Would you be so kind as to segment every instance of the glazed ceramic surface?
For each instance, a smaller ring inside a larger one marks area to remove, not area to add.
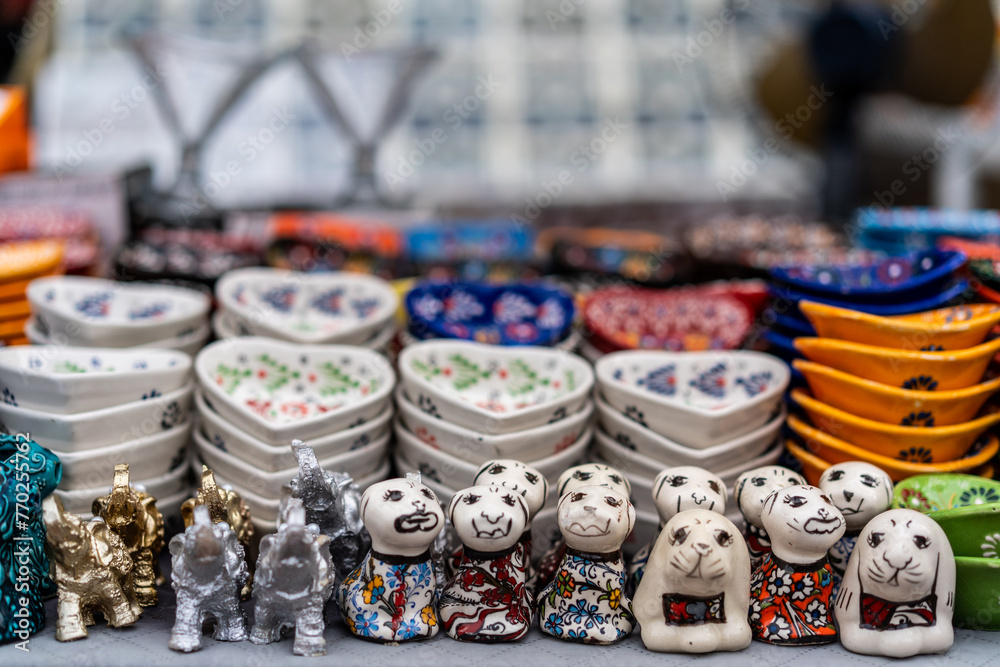
[[[171,429],[189,420],[192,386],[188,384],[172,392],[107,408],[68,415],[59,415],[0,403],[0,424],[10,432],[29,433],[43,445],[57,452],[80,452],[140,438]]]
[[[297,466],[296,457],[287,443],[282,445],[272,445],[262,441],[220,416],[206,400],[201,391],[195,391],[194,404],[200,419],[200,431],[208,441],[220,450],[234,454],[242,460],[266,472],[276,472]],[[381,412],[370,420],[330,434],[309,440],[309,445],[319,458],[327,458],[353,450],[360,449],[388,433],[393,411],[388,404]]]
[[[752,566],[755,570],[771,550],[770,540],[763,526],[761,517],[764,499],[773,491],[789,486],[801,485],[805,483],[802,477],[788,468],[774,465],[754,468],[739,475],[733,486],[734,501],[746,523],[744,534]]]
[[[564,449],[574,443],[589,425],[594,406],[588,401],[581,410],[555,422],[513,433],[497,435],[475,431],[459,426],[425,413],[409,401],[401,386],[396,391],[396,402],[403,422],[409,431],[431,446],[474,463],[479,463],[498,458],[516,458],[526,460],[534,460],[547,457]]]
[[[893,506],[924,512],[936,512],[956,508],[1000,502],[1000,482],[975,475],[935,473],[910,477],[895,486]],[[963,555],[979,555],[977,554],[959,554]]]
[[[599,422],[603,431],[624,447],[668,465],[695,465],[711,469],[722,466],[729,467],[758,456],[773,444],[785,420],[786,412],[783,401],[776,413],[761,427],[742,436],[705,449],[696,449],[682,445],[660,435],[614,409],[596,393],[595,400]]]
[[[955,351],[906,351],[854,343],[826,338],[797,338],[793,344],[809,360],[871,381],[911,390],[930,391],[961,389],[978,384],[993,357],[1000,349],[1000,338],[967,349]]]
[[[119,350],[99,348],[45,347],[0,348],[0,384],[3,394],[3,402],[14,406],[60,414],[70,414],[100,409],[151,398],[174,391],[187,383],[191,373],[191,358],[184,353],[166,350]]]
[[[799,359],[792,362],[794,369],[802,373],[808,383],[812,395],[819,401],[859,417],[889,424],[937,427],[954,425],[972,420],[986,401],[1000,389],[1000,377],[958,390],[925,391],[905,389],[864,379],[820,364]]]
[[[1000,421],[1000,413],[995,413],[956,425],[939,427],[926,425],[926,420],[916,418],[903,425],[893,425],[857,417],[847,412],[834,408],[814,399],[805,390],[798,389],[791,391],[791,400],[805,411],[811,422],[825,432],[845,441],[879,455],[923,463],[948,462],[964,456],[985,431]]]
[[[797,304],[804,300],[822,303],[839,308],[855,310],[885,317],[918,313],[945,307],[961,299],[971,297],[973,292],[968,281],[958,280],[938,291],[932,292],[928,295],[913,296],[913,300],[880,303],[866,298],[855,302],[841,299],[830,298],[825,295],[809,293],[774,284],[769,288],[776,300],[792,306],[797,310]]]
[[[606,355],[597,362],[595,369],[604,398],[617,410],[633,420],[674,441],[695,448],[707,448],[744,435],[766,424],[778,404],[790,378],[788,367],[774,356],[749,351],[682,353],[629,351]]]
[[[218,310],[212,315],[211,327],[217,339],[255,336],[254,331],[246,324],[238,324],[231,322],[224,310]],[[360,345],[372,350],[383,352],[396,335],[396,329],[394,324],[391,320],[382,327]]]
[[[138,345],[128,344],[113,346],[117,348],[166,349],[179,351],[193,357],[204,345],[211,334],[211,328],[208,323],[204,323],[194,328],[188,329],[176,336]],[[33,345],[58,346],[76,346],[69,337],[60,332],[49,332],[46,326],[44,332],[40,326],[41,322],[32,317],[27,320],[24,325],[24,335]]]
[[[977,558],[958,556],[955,558],[956,572],[955,608],[953,614],[953,621],[956,626],[977,630],[1000,631],[1000,596],[996,595],[1000,587],[1000,560],[993,558]]]
[[[1000,560],[1000,500],[989,503],[972,505],[931,512],[927,513],[945,532],[955,554],[964,557]],[[987,487],[983,486],[979,489],[988,491]]]
[[[407,347],[400,353],[398,363],[402,384],[408,398],[424,412],[475,431],[505,434],[557,421],[580,410],[585,403],[593,385],[593,371],[585,361],[572,354],[540,347],[505,348],[469,342],[440,340],[422,342]]]
[[[216,283],[216,296],[236,325],[241,323],[257,334],[304,344],[362,344],[390,321],[398,305],[398,298],[389,284],[378,278],[361,274],[333,272],[309,274],[262,268],[231,270]]]
[[[853,310],[837,308],[818,303],[802,301],[798,307],[809,320],[819,337],[840,339],[877,346],[919,351],[924,350],[958,350],[981,344],[995,325],[1000,321],[1000,306],[980,304],[955,306],[916,314],[892,317],[881,317]]]
[[[417,285],[406,295],[406,307],[409,318],[409,332],[418,339],[441,338],[454,338],[492,344],[552,346],[563,338],[574,319],[574,305],[571,297],[562,290],[545,286],[520,283],[501,285],[490,285],[478,283],[439,283],[425,282]]]
[[[653,499],[662,523],[666,523],[677,513],[693,509],[702,509],[721,514],[725,513],[726,499],[728,494],[725,482],[718,476],[702,468],[694,466],[675,466],[663,470],[653,479]]]
[[[221,416],[268,444],[286,444],[297,438],[307,440],[347,428],[354,424],[371,419],[385,408],[395,384],[395,375],[385,357],[367,349],[349,346],[304,346],[262,338],[241,338],[219,341],[206,347],[195,360],[195,372],[206,397]]]
[[[204,325],[210,304],[206,296],[194,290],[158,284],[116,282],[97,278],[68,276],[39,279],[31,283],[27,292],[39,329],[47,336],[63,335],[73,345],[116,347],[135,346],[178,336]]]

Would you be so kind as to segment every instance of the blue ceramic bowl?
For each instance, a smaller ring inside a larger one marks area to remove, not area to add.
[[[926,298],[937,292],[966,261],[965,255],[957,251],[929,251],[879,260],[875,262],[856,265],[802,265],[773,268],[770,273],[773,279],[792,289],[821,297],[836,298],[851,302],[857,301],[887,303],[905,301],[914,301]]]
[[[817,336],[816,332],[809,322],[801,317],[800,311],[796,309],[789,309],[785,314],[779,314],[772,310],[766,311],[764,317],[764,322],[773,322],[773,329],[783,334],[791,337],[802,336]]]
[[[804,318],[796,306],[800,300],[810,300],[841,308],[850,309],[881,316],[889,316],[911,314],[941,308],[965,295],[970,296],[968,281],[960,280],[939,291],[918,300],[891,303],[859,301],[855,302],[814,295],[772,284],[770,290],[774,298],[782,300],[793,306],[795,316]]]
[[[418,339],[453,338],[502,345],[529,345],[550,346],[556,344],[566,336],[574,318],[575,311],[572,298],[561,289],[523,283],[496,285],[457,282],[439,283],[425,282],[417,285],[407,294],[405,303],[409,320],[409,332]]]

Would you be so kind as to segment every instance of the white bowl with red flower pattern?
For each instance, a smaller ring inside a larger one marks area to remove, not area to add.
[[[382,412],[390,401],[396,375],[384,356],[362,347],[325,345],[307,346],[259,337],[227,339],[210,344],[199,353],[195,361],[195,372],[202,391],[220,416],[269,445],[288,445],[294,439],[308,441],[369,421]]]
[[[407,397],[422,411],[471,430],[483,433],[506,434],[554,422],[580,411],[588,399],[595,378],[590,365],[578,356],[550,348],[526,346],[507,347],[444,339],[419,342],[402,349],[398,361],[401,382]]]
[[[673,441],[692,448],[708,448],[742,436],[766,424],[781,401],[790,380],[789,367],[773,355],[750,351],[676,352],[635,350],[611,353],[598,360],[595,367],[599,388],[607,402],[627,417]]]

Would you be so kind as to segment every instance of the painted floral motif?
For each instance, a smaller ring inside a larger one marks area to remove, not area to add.
[[[759,640],[777,644],[811,644],[832,642],[836,639],[837,633],[830,610],[833,594],[833,572],[828,562],[815,570],[799,571],[781,564],[769,553],[764,559],[759,569],[753,571],[751,581],[751,605],[749,613],[749,621],[754,637]]]
[[[335,288],[317,295],[310,301],[310,306],[321,313],[331,316],[336,316],[341,314],[343,305],[342,303],[344,291],[342,288]]]
[[[691,387],[705,394],[714,398],[724,398],[726,390],[726,382],[725,375],[727,367],[725,363],[721,362],[715,364],[707,370],[698,374],[697,377],[689,382]]]
[[[645,420],[644,413],[635,406],[626,406],[624,416],[648,428],[648,425]]]
[[[834,584],[833,594],[836,596],[839,590],[843,576],[848,564],[849,559],[856,545],[857,539],[857,535],[845,535],[829,550],[828,555],[831,566],[833,570]]]
[[[930,449],[923,447],[910,447],[910,448],[900,450],[897,459],[905,461],[920,463],[931,463],[933,459],[933,453]]]
[[[412,307],[413,313],[422,319],[429,320],[436,319],[443,311],[444,307],[442,301],[429,294],[424,294],[414,300]]]
[[[622,433],[620,432],[615,434],[615,438],[616,442],[626,448],[632,451],[636,451],[637,447],[628,434]]]
[[[534,317],[536,313],[536,307],[524,296],[515,292],[505,292],[493,303],[493,315],[496,321],[503,324],[507,323],[518,322],[528,318]]]
[[[921,348],[920,347],[920,351],[928,351],[932,352],[939,351],[943,351],[944,347],[940,345],[931,344]]]
[[[526,568],[525,550],[519,543],[505,554],[489,559],[473,559],[464,553],[456,572],[442,590],[439,607],[442,626],[449,635],[457,640],[490,642],[515,641],[528,633],[532,618],[532,598],[525,586]]]
[[[772,373],[768,371],[753,373],[744,378],[737,378],[734,385],[741,386],[745,391],[749,399],[765,391],[769,386],[772,379]]]
[[[922,375],[907,380],[903,383],[902,387],[909,390],[932,391],[937,388],[938,383],[932,376]]]
[[[263,293],[260,298],[263,302],[279,312],[284,313],[289,313],[294,305],[297,293],[297,289],[293,286],[280,286],[271,289]]]
[[[543,555],[538,561],[535,570],[535,575],[533,580],[529,582],[529,587],[534,595],[553,581],[560,567],[566,552],[567,547],[565,541],[560,537],[553,544]]]
[[[110,312],[110,307],[113,296],[112,292],[108,291],[104,291],[86,296],[75,304],[75,309],[82,314],[88,317],[97,319],[107,317]]]
[[[983,487],[972,487],[962,492],[959,496],[959,506],[978,505],[982,504],[1000,502],[1000,496],[996,489]]]
[[[929,427],[934,427],[935,420],[932,412],[928,411],[920,411],[918,412],[912,412],[901,420],[900,424],[904,426]]]
[[[161,426],[164,430],[168,430],[172,428],[182,421],[184,417],[184,413],[177,401],[172,401],[164,407],[161,419]]]
[[[141,400],[147,400],[158,397],[162,396],[161,392],[155,389],[149,391],[142,394]]]
[[[437,634],[439,627],[438,616],[434,608],[435,594],[435,578],[430,560],[424,561],[393,563],[381,560],[370,551],[368,557],[337,588],[336,599],[350,631],[357,636],[387,642],[429,638]]]
[[[548,299],[539,306],[536,313],[536,320],[540,328],[545,329],[559,330],[565,328],[569,322],[569,318],[563,305],[559,300],[553,299]]]
[[[376,298],[367,298],[363,299],[355,299],[351,301],[351,308],[360,320],[367,320],[373,313],[377,311],[381,304],[380,300]]]
[[[662,367],[652,370],[643,378],[637,379],[636,384],[640,386],[644,386],[647,390],[660,395],[667,396],[673,396],[676,392],[676,364],[669,364]],[[620,374],[620,370],[615,372]]]
[[[426,477],[440,484],[443,483],[439,474],[431,465],[425,462],[418,463],[418,470],[423,477]]]
[[[439,419],[441,418],[437,407],[431,398],[421,393],[418,396],[417,407],[427,414]]]
[[[447,320],[455,322],[467,320],[471,318],[481,316],[484,312],[484,306],[476,297],[469,293],[461,290],[457,290],[453,293],[444,299],[444,316]]]
[[[2,393],[2,402],[9,405],[16,406],[18,405],[14,394],[8,387],[4,386]]]
[[[223,439],[219,433],[214,433],[212,437],[211,442],[214,446],[222,451],[228,451],[226,447],[225,443]]]
[[[994,534],[985,536],[984,543],[981,545],[982,553],[983,558],[1000,558],[1000,533],[996,533]]]
[[[567,552],[561,562],[554,580],[539,592],[537,601],[541,628],[547,634],[574,642],[605,644],[612,643],[630,635],[635,626],[630,599],[623,594],[626,574],[624,562],[620,554],[612,560],[597,560]]]
[[[769,537],[763,528],[759,528],[747,522],[745,537],[751,562],[752,571],[756,570],[766,555],[771,554],[771,545]]]
[[[151,305],[142,307],[129,311],[128,316],[129,320],[144,320],[157,318],[162,316],[168,312],[170,308],[170,303],[156,303]]]
[[[917,490],[909,488],[903,488],[900,493],[901,507],[923,512],[931,511],[933,508],[930,502],[924,494]]]

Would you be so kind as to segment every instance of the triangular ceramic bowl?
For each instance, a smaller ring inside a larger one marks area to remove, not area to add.
[[[230,324],[239,332],[240,325],[259,335],[306,344],[363,344],[390,322],[398,306],[398,295],[387,282],[378,278],[361,274],[338,272],[308,274],[267,268],[253,268],[230,271],[217,282],[215,291],[218,300],[224,307]]]
[[[403,349],[398,361],[402,384],[408,398],[423,411],[472,430],[483,433],[506,434],[553,422],[579,411],[588,398],[594,378],[590,365],[576,355],[548,348],[526,346],[513,348],[450,340],[420,341]]]
[[[195,371],[200,387],[219,415],[265,443],[273,445],[288,445],[294,439],[308,440],[348,428],[361,420],[368,421],[385,409],[395,385],[395,374],[385,357],[365,348],[350,346],[306,346],[260,337],[224,339],[208,345],[195,359]]]

